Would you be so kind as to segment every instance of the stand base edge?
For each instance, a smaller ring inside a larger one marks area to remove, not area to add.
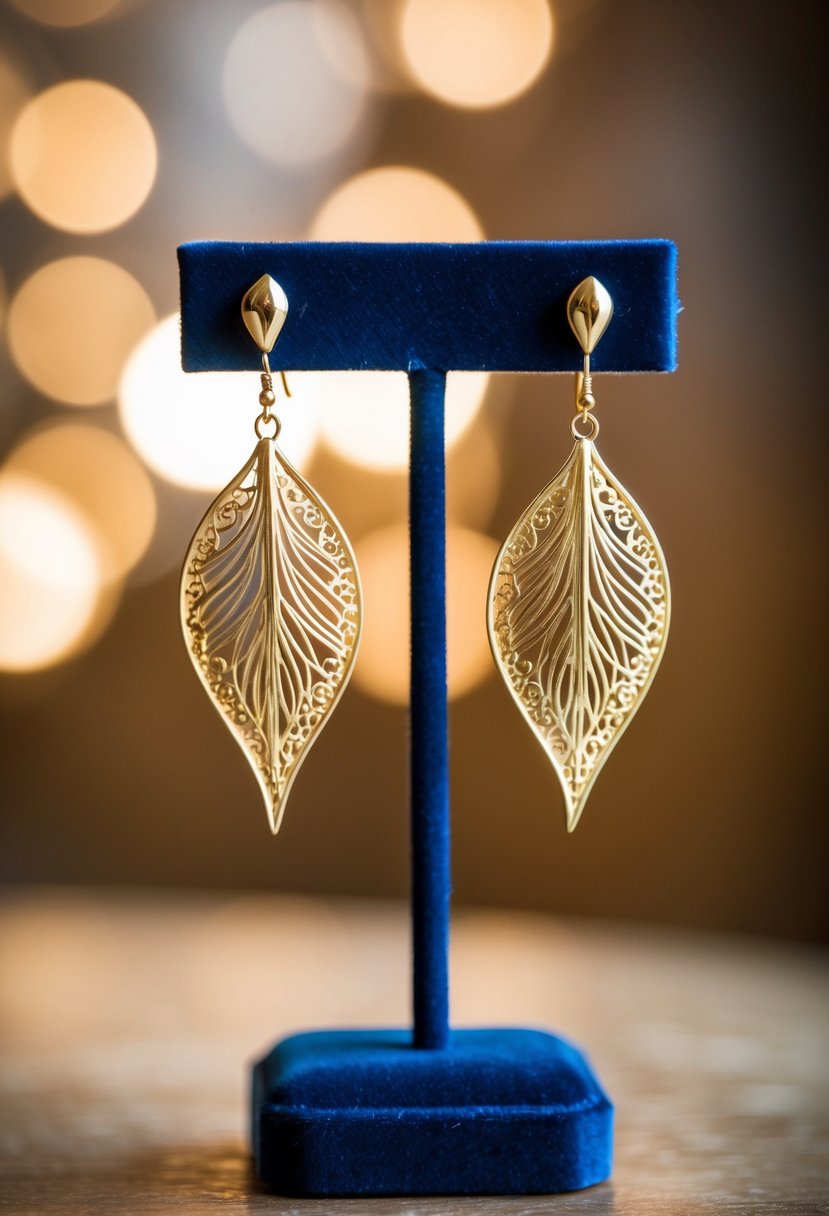
[[[515,1028],[453,1030],[446,1051],[415,1050],[409,1032],[401,1030],[354,1030],[310,1032],[282,1040],[253,1070],[252,1132],[257,1176],[267,1187],[289,1196],[540,1194],[583,1189],[609,1178],[612,1165],[613,1109],[584,1055],[566,1041],[543,1031]]]

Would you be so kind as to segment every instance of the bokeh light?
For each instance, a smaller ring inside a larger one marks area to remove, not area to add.
[[[10,0],[11,4],[26,16],[42,24],[57,27],[74,27],[88,24],[113,11],[121,0]]]
[[[486,529],[494,514],[500,492],[502,475],[501,457],[495,433],[487,418],[479,415],[472,426],[468,427],[447,454],[446,511],[448,521],[473,528]]]
[[[167,480],[190,489],[220,489],[248,460],[255,442],[254,421],[258,413],[259,380],[255,373],[183,373],[180,362],[179,318],[176,314],[160,322],[136,348],[125,367],[119,394],[120,415],[127,437],[148,465]],[[281,421],[280,446],[290,461],[302,469],[315,445],[318,426],[313,404],[300,399],[299,393],[287,401],[280,392],[275,409]]]
[[[509,102],[527,90],[539,76],[549,60],[553,42],[553,19],[548,0],[407,0],[401,19],[401,40],[411,73],[422,88],[445,103],[466,108],[489,108]]]
[[[145,201],[155,178],[157,159],[155,137],[145,114],[131,98],[115,87],[97,80],[72,80],[45,90],[28,103],[15,123],[10,142],[10,163],[13,180],[24,201],[38,217],[57,228],[76,233],[100,232],[116,227],[131,217]]]
[[[350,537],[355,538],[405,519],[408,511],[409,489],[408,468],[372,468],[343,459],[324,442],[318,446],[308,470],[309,481],[323,489],[324,497],[331,502]],[[448,522],[486,532],[492,522],[501,486],[501,455],[496,431],[488,410],[481,413],[447,452],[446,511]]]
[[[82,515],[96,538],[103,576],[109,581],[121,577],[136,565],[146,550],[152,536],[156,517],[155,495],[151,481],[141,464],[118,437],[95,426],[63,422],[39,428],[22,440],[7,458],[5,469],[52,487]]]
[[[8,193],[13,184],[9,169],[7,150],[11,132],[20,112],[30,96],[29,90],[23,77],[13,65],[0,55],[0,200]]]
[[[8,322],[10,351],[21,373],[41,392],[71,406],[94,406],[108,401],[114,396],[122,367],[129,352],[155,321],[155,311],[144,289],[126,270],[104,259],[89,257],[70,257],[44,265],[22,284],[11,302]]]
[[[111,1025],[114,1011],[126,997],[126,986],[118,982],[119,967],[135,968],[137,949],[131,949],[129,963],[125,962],[123,945],[118,942],[119,916],[105,915],[80,893],[53,889],[40,901],[31,901],[25,897],[7,901],[4,929],[0,943],[0,960],[4,977],[25,977],[16,982],[3,982],[0,994],[3,1009],[4,1037],[11,1032],[27,1043],[49,1043],[52,1048],[81,1042],[91,1027],[99,1027],[102,1036]]]
[[[409,580],[408,527],[403,523],[374,531],[356,544],[356,553],[364,591],[365,617],[360,651],[354,671],[354,682],[365,692],[383,702],[402,705],[409,702]],[[492,670],[483,613],[488,582],[498,546],[492,538],[465,528],[450,525],[447,529],[447,649],[449,697],[455,699],[465,694],[481,683]]]
[[[329,157],[347,144],[357,131],[366,111],[370,65],[359,24],[346,6],[336,0],[284,0],[255,12],[240,26],[227,48],[222,79],[224,99],[229,116],[239,136],[254,153],[266,160],[288,166],[301,166]]]
[[[386,166],[359,173],[348,180],[331,194],[319,210],[311,225],[311,238],[318,240],[391,241],[476,241],[483,238],[483,231],[479,220],[471,206],[458,191],[436,175],[409,166]]]
[[[377,470],[404,469],[408,463],[410,418],[408,378],[401,372],[368,372],[350,371],[294,374],[291,379],[298,401],[309,405],[319,420],[320,434],[336,453],[353,463]],[[476,416],[483,401],[489,377],[487,373],[451,373],[447,380],[446,403],[446,442],[449,447],[461,436]]]
[[[96,614],[101,576],[95,538],[81,513],[53,489],[11,471],[0,473],[0,668],[9,671],[30,671],[50,666],[72,655],[84,642]]]
[[[373,53],[372,88],[382,93],[398,93],[411,92],[414,86],[402,52],[399,29],[402,0],[358,0],[363,25]]]

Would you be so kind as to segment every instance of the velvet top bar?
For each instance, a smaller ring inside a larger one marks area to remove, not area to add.
[[[676,365],[676,248],[667,240],[566,242],[487,242],[459,244],[192,242],[179,247],[182,311],[182,363],[186,372],[255,370],[259,365],[259,353],[241,321],[240,304],[245,291],[265,272],[277,280],[288,295],[289,313],[272,359],[275,370],[414,370],[421,368],[515,372],[572,372],[581,368],[581,353],[567,322],[565,304],[572,289],[588,274],[600,278],[614,300],[614,317],[592,358],[593,370],[620,372],[673,371]]]

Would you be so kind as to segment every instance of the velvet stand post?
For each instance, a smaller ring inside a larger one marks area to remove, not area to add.
[[[446,680],[444,397],[448,370],[576,371],[581,357],[567,326],[564,303],[573,287],[590,273],[601,279],[615,301],[615,318],[593,359],[594,371],[671,371],[675,365],[675,248],[665,240],[609,242],[498,242],[462,245],[193,242],[180,248],[183,366],[187,371],[257,369],[257,354],[239,319],[239,303],[247,287],[267,272],[287,291],[290,312],[271,363],[285,370],[396,369],[409,375],[411,407],[410,500],[411,619],[411,806],[413,1018],[412,1029],[327,1030],[295,1035],[279,1043],[254,1067],[251,1137],[259,1180],[285,1195],[299,1196],[549,1193],[583,1188],[608,1178],[612,1162],[612,1107],[584,1054],[561,1038],[536,1028],[450,1029],[448,967],[449,913],[449,773]]]

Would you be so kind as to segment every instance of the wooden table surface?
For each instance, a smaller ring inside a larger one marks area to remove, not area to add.
[[[611,1182],[587,1191],[556,1197],[386,1200],[286,1200],[260,1191],[252,1177],[245,1138],[247,1061],[285,1032],[318,1026],[401,1025],[407,1021],[407,911],[397,904],[330,903],[286,898],[153,895],[50,891],[14,893],[0,902],[0,1112],[0,1210],[16,1213],[245,1213],[456,1214],[614,1213],[623,1216],[705,1212],[739,1213],[829,1213],[829,979],[824,954],[745,940],[548,919],[524,914],[461,912],[454,918],[453,1003],[455,1024],[531,1024],[560,1030],[586,1047],[617,1106],[616,1168]]]

